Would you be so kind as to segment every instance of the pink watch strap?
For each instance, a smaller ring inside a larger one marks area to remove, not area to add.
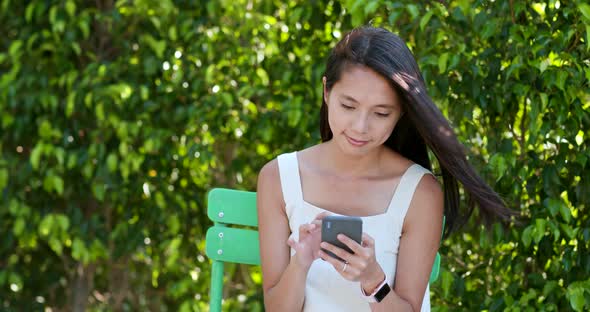
[[[387,284],[387,277],[385,276],[383,281],[377,286],[376,286],[371,294],[366,294],[366,293],[363,288],[362,285],[360,286],[362,295],[367,301],[372,302],[378,302],[375,297],[375,296],[384,285]]]

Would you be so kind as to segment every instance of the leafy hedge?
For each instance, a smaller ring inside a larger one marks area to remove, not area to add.
[[[209,224],[205,211],[206,190],[219,185],[253,190],[261,164],[283,152],[303,148],[319,141],[318,121],[323,67],[328,51],[352,27],[369,23],[398,32],[415,53],[435,101],[454,124],[476,167],[513,208],[522,213],[521,225],[495,226],[488,232],[473,223],[442,243],[443,272],[431,295],[435,310],[581,311],[590,308],[590,251],[588,135],[590,124],[590,6],[584,2],[466,1],[308,1],[148,1],[4,1],[0,1],[0,96],[0,306],[4,310],[38,310],[44,307],[69,310],[207,310],[209,265],[204,253],[204,233]],[[262,310],[259,267],[229,266],[226,309]]]

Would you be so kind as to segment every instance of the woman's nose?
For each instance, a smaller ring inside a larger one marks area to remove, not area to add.
[[[364,133],[368,132],[369,121],[368,120],[368,115],[363,113],[356,115],[354,122],[353,120],[353,130],[358,133]]]

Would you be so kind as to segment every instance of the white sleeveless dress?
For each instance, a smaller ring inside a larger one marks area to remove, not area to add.
[[[363,224],[363,231],[375,239],[376,260],[385,272],[389,285],[392,286],[395,279],[397,257],[403,222],[415,190],[422,176],[431,172],[415,163],[404,173],[385,213],[373,216],[361,217]],[[307,276],[303,311],[370,311],[370,305],[362,296],[359,282],[352,282],[345,279],[326,261],[317,258],[312,264]],[[311,222],[317,214],[326,211],[307,202],[303,198],[299,168],[296,152],[278,155],[278,161],[281,185],[291,232],[290,237],[298,241],[298,228],[302,224]],[[430,300],[429,289],[427,285],[421,309],[422,312],[430,312]],[[291,256],[296,252],[291,248]]]

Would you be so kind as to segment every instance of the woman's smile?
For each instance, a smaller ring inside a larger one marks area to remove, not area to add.
[[[367,140],[358,140],[351,137],[345,134],[345,136],[350,144],[354,146],[359,147],[366,145],[369,141]]]

